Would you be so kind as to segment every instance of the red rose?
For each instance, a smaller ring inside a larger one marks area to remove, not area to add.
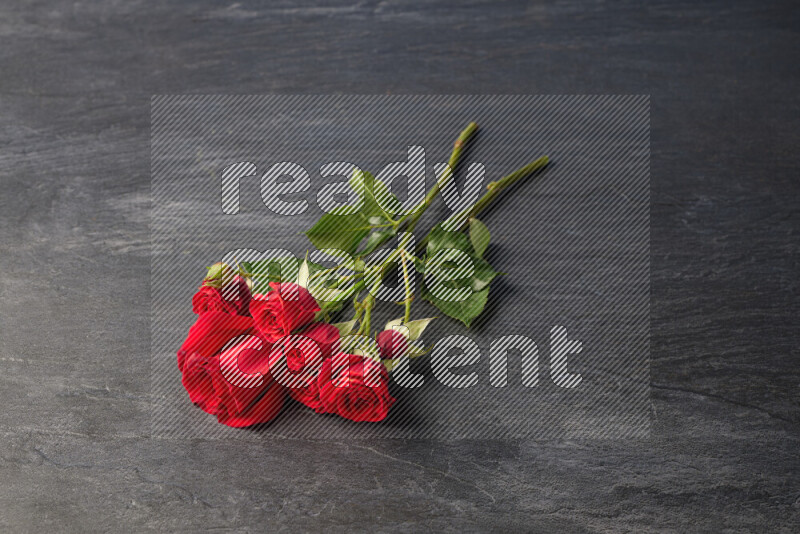
[[[271,290],[265,295],[259,295],[250,302],[250,312],[253,316],[256,328],[267,341],[274,342],[311,322],[320,308],[315,300],[308,290],[292,283],[286,283],[278,284],[273,282],[269,284]]]
[[[286,396],[285,389],[273,381],[268,381],[263,387],[247,389],[230,385],[226,380],[219,388],[222,408],[217,413],[218,422],[227,426],[238,428],[269,422],[278,415],[283,405]]]
[[[204,284],[195,294],[192,299],[192,304],[193,312],[199,315],[211,311],[219,311],[236,315],[247,315],[251,298],[249,286],[244,278],[236,276],[232,282],[222,289]]]
[[[388,392],[388,373],[383,364],[372,359],[360,356],[341,353],[324,361],[319,374],[318,381],[320,400],[325,413],[334,413],[357,422],[366,421],[373,422],[385,419],[392,404],[396,401]]]
[[[233,427],[243,427],[270,421],[280,412],[285,396],[285,390],[274,381],[268,371],[267,361],[270,348],[267,344],[260,350],[252,348],[264,344],[255,337],[251,336],[245,340],[214,356],[203,356],[198,353],[192,353],[186,359],[183,375],[183,384],[193,402],[206,412],[216,416],[220,423]]]
[[[386,359],[391,359],[404,355],[408,348],[408,342],[405,336],[395,330],[385,330],[378,334],[377,338],[377,342],[380,352],[381,358]]]
[[[196,352],[189,354],[185,361],[182,376],[182,383],[189,395],[191,401],[209,414],[216,415],[220,402],[214,388],[214,374],[219,372],[219,356],[203,356]]]
[[[220,289],[202,285],[192,298],[192,309],[194,313],[199,315],[211,311],[217,311],[236,315],[239,311],[235,303],[226,301],[223,298]]]
[[[314,358],[311,350],[302,351],[302,346],[294,347],[286,352],[286,363],[290,372],[297,375],[302,375],[302,381],[297,385],[288,388],[289,395],[294,399],[322,414],[322,404],[319,398],[319,391],[317,378],[322,364],[325,360],[331,357],[334,351],[338,351],[340,337],[338,328],[326,323],[317,323],[297,335],[307,337],[314,342],[319,349],[321,358]]]
[[[273,379],[269,371],[269,357],[271,346],[265,345],[255,337],[251,338],[224,351],[219,357],[221,372],[214,376],[214,387],[220,399],[220,405],[216,414],[219,422],[232,427],[244,427],[270,421],[279,413],[285,398],[285,389]],[[260,350],[253,348],[261,346]]]
[[[320,399],[320,395],[317,377],[308,371],[303,372],[308,384],[304,387],[294,387],[286,388],[290,397],[318,413],[324,413],[323,405]]]
[[[330,358],[334,353],[338,352],[340,337],[339,329],[328,323],[321,322],[313,324],[298,334],[307,337],[313,340],[321,350],[323,359]]]
[[[183,371],[186,358],[193,353],[197,353],[201,356],[209,357],[217,353],[227,342],[236,337],[250,332],[253,327],[253,319],[250,317],[234,315],[219,311],[210,311],[200,315],[195,323],[190,329],[187,337],[177,354],[179,370]]]

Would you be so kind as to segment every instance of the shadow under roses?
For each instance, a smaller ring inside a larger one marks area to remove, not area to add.
[[[434,422],[424,404],[430,393],[419,395],[422,391],[436,386],[428,362],[420,361],[412,361],[411,372],[424,377],[425,383],[421,388],[410,388],[399,385],[390,375],[387,384],[390,395],[396,399],[385,419],[373,422],[360,422],[356,424],[333,413],[315,413],[304,404],[288,395],[283,409],[275,420],[243,429],[252,433],[283,438],[319,440],[351,438],[408,438],[428,435]]]
[[[333,413],[315,413],[300,402],[287,396],[282,410],[273,420],[239,429],[252,435],[261,435],[265,437],[316,440],[351,438],[404,438],[427,435],[433,422],[426,414],[422,403],[415,402],[415,392],[420,390],[401,386],[390,378],[388,385],[390,394],[397,399],[385,420],[374,422],[361,422],[356,424]],[[427,372],[426,381],[433,379]]]

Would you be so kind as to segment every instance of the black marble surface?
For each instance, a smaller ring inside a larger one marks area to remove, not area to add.
[[[798,216],[797,146],[800,138],[798,10],[789,2],[461,2],[338,2],[315,5],[286,0],[267,4],[192,2],[5,2],[0,5],[0,427],[0,530],[5,531],[465,531],[797,531],[800,526],[800,419],[797,322]],[[651,94],[652,174],[652,430],[650,439],[630,441],[361,441],[357,442],[170,440],[150,439],[149,288],[149,103],[156,93],[351,93],[418,93]]]

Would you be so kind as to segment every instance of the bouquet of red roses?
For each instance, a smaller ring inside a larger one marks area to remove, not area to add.
[[[411,320],[415,271],[423,275],[422,296],[445,314],[468,325],[486,306],[490,283],[498,274],[483,256],[491,237],[486,226],[475,218],[503,189],[547,164],[546,156],[493,183],[478,201],[435,226],[416,247],[412,235],[421,216],[441,190],[446,195],[463,146],[478,128],[473,122],[459,136],[448,164],[437,171],[437,183],[418,205],[405,210],[386,185],[366,172],[355,171],[349,183],[358,196],[358,207],[346,206],[327,212],[306,234],[317,249],[312,259],[325,255],[338,259],[337,266],[329,268],[308,259],[275,258],[212,264],[191,303],[198,318],[178,352],[178,367],[191,401],[223,424],[238,428],[271,421],[280,411],[287,396],[321,414],[335,414],[353,421],[372,422],[384,420],[395,400],[388,391],[389,372],[408,360],[428,352],[419,339],[432,318]],[[383,279],[393,268],[402,274],[400,305],[404,306],[404,314],[373,335],[370,320]],[[350,301],[355,311],[351,320],[333,324],[332,319]],[[394,237],[399,244],[393,251],[377,250]]]

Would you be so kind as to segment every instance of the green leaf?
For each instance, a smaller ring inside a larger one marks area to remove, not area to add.
[[[351,186],[359,195],[364,202],[360,212],[366,216],[374,226],[368,235],[367,240],[363,248],[356,253],[361,256],[369,254],[396,235],[396,230],[392,217],[402,209],[402,203],[392,194],[384,183],[374,178],[370,173],[355,171],[349,182]]]
[[[477,256],[482,258],[485,251],[490,241],[490,233],[487,227],[480,221],[478,219],[472,218],[469,224],[470,240]]]
[[[439,251],[447,249],[456,249],[467,255],[472,262],[473,272],[471,276],[443,282],[444,287],[452,289],[469,288],[471,293],[467,298],[460,301],[453,301],[443,300],[437,297],[423,284],[422,296],[433,304],[446,315],[459,320],[469,327],[473,319],[483,311],[488,297],[489,285],[498,274],[487,261],[480,257],[471,239],[461,232],[446,232],[441,225],[437,225],[431,232],[428,243],[427,254],[428,259],[433,258]],[[438,268],[447,270],[447,261]]]
[[[347,336],[351,333],[357,322],[355,319],[350,321],[340,323],[336,323],[332,325],[338,329],[341,337]]]
[[[379,362],[381,361],[379,348],[374,339],[361,335],[351,334],[353,335],[343,336],[340,340],[340,349],[342,353],[358,355],[370,358]]]
[[[403,317],[401,317],[390,321],[385,324],[384,330],[390,330],[395,326],[397,326],[402,325],[403,321]]]
[[[369,254],[396,234],[391,216],[401,209],[401,203],[388,189],[385,184],[375,179],[370,173],[355,171],[349,181],[350,185],[362,199],[363,204],[359,211],[352,213],[353,206],[343,206],[324,215],[305,233],[317,249],[329,248],[340,249],[354,256]],[[359,251],[359,247],[366,236],[369,236],[363,250]]]
[[[389,220],[398,212],[402,209],[402,204],[396,196],[392,194],[384,183],[375,179],[373,175],[367,172],[355,170],[349,181],[350,185],[354,190],[363,200],[363,206],[361,210],[366,216],[380,215]]]
[[[384,330],[391,330],[396,329],[410,341],[414,341],[420,338],[425,329],[436,317],[432,318],[429,318],[410,321],[404,324],[402,318],[395,319],[386,323]]]
[[[462,251],[471,256],[474,255],[474,250],[466,236],[460,232],[448,232],[444,230],[441,223],[432,229],[429,237],[427,249],[428,257],[432,257],[438,251],[444,249],[457,249]]]
[[[347,206],[335,210],[322,216],[305,234],[317,249],[331,248],[343,250],[354,256],[361,241],[368,235],[373,224],[362,212],[346,213]]]
[[[310,273],[310,267],[306,258],[302,263],[299,269],[297,283],[300,287],[307,288],[309,283]]]
[[[419,339],[425,329],[435,318],[429,318],[411,321],[403,325],[408,328],[409,334],[409,340],[413,341]]]
[[[315,299],[321,304],[324,302],[336,302],[340,303],[352,295],[353,281],[349,276],[353,274],[356,266],[354,260],[345,260],[334,267],[318,269],[310,276],[310,280],[307,288]],[[322,252],[329,253],[331,249],[323,249]],[[332,255],[336,258],[341,258],[337,255]]]
[[[474,272],[470,280],[470,286],[474,292],[480,291],[487,287],[495,277],[501,274],[494,270],[488,262],[480,258],[472,257],[473,262]]]
[[[409,344],[407,352],[407,357],[412,359],[428,354],[433,350],[434,346],[432,345],[426,348],[423,346],[413,342]]]
[[[422,292],[422,296],[447,315],[461,321],[469,328],[472,322],[483,310],[487,301],[489,290],[488,286],[481,291],[472,293],[468,298],[462,301],[453,302],[441,300],[434,297],[424,286]]]
[[[370,254],[384,243],[396,235],[396,231],[393,227],[384,229],[372,231],[369,235],[363,249],[358,252],[359,256]]]
[[[428,354],[432,352],[434,346],[432,345],[427,348],[411,341],[405,354],[400,357],[403,358],[414,359]],[[392,359],[385,359],[383,362],[388,372],[390,372],[398,365],[399,358],[394,358]]]
[[[269,283],[274,282],[278,283],[287,282],[297,283],[300,272],[300,263],[306,260],[301,260],[293,256],[274,258],[250,262],[247,262],[246,267],[252,278],[254,285],[253,293],[260,294],[266,294],[269,290]],[[309,261],[307,263],[309,271],[311,274],[325,268],[323,266]]]
[[[315,320],[322,319],[329,323],[331,313],[339,311],[343,307],[344,303],[343,301],[330,301],[326,302],[319,302],[321,310],[315,315]]]
[[[351,293],[347,290],[334,287],[329,287],[323,282],[315,282],[308,288],[311,294],[319,304],[331,302],[340,303],[348,299]]]

